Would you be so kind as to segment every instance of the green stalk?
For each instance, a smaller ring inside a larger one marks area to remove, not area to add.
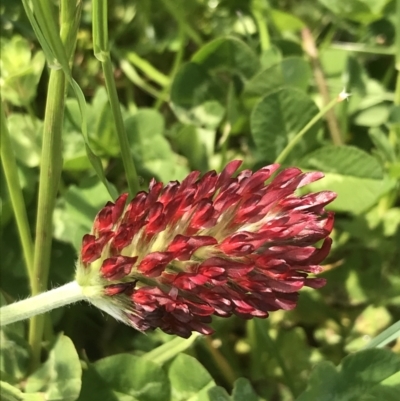
[[[0,326],[4,326],[16,322],[33,317],[34,316],[48,312],[52,310],[87,298],[84,293],[83,289],[75,280],[62,286],[39,294],[33,297],[10,304],[1,308]]]
[[[330,110],[337,104],[348,98],[349,94],[342,92],[341,94],[332,100],[324,107],[304,126],[286,146],[278,156],[275,162],[281,164],[282,164],[292,150],[295,146],[301,139],[308,130],[318,121]]]
[[[64,109],[65,87],[65,76],[63,71],[59,70],[51,70],[48,88],[43,135],[43,145],[41,159],[41,165],[39,183],[39,191],[36,230],[35,252],[34,261],[34,279],[32,283],[32,295],[36,295],[46,290],[49,270],[52,239],[52,217],[62,166],[61,138]],[[31,321],[29,336],[29,342],[32,348],[33,368],[38,364],[40,355],[40,344],[43,334],[44,320],[44,316],[35,316]]]
[[[397,75],[395,91],[394,105],[398,107],[400,106],[400,0],[397,0],[396,5],[396,19],[397,23],[396,25],[395,48],[395,67],[397,71]],[[394,124],[390,131],[389,135],[389,139],[393,147],[397,146],[400,140],[400,124],[396,123],[398,124]]]
[[[93,0],[93,30],[94,52],[97,59],[101,62],[110,104],[118,137],[122,159],[126,175],[129,191],[132,197],[139,191],[139,182],[132,156],[131,157],[130,147],[123,120],[118,96],[114,79],[108,41],[107,10],[107,0]]]
[[[33,269],[34,251],[32,239],[25,205],[23,195],[18,176],[18,169],[6,121],[3,102],[0,102],[1,138],[0,144],[1,146],[1,160],[13,209],[16,221],[25,261],[30,284],[32,285],[34,276]]]
[[[139,55],[132,51],[122,53],[115,51],[114,54],[116,54],[119,58],[123,58],[127,60],[140,70],[150,79],[158,84],[163,87],[168,86],[170,82],[169,77],[164,74],[158,70],[150,63],[146,60],[141,58]]]
[[[185,339],[180,337],[176,337],[170,341],[159,346],[153,349],[140,357],[144,359],[150,360],[158,364],[163,364],[169,360],[175,357],[179,354],[187,350],[196,340],[200,335],[199,333],[195,332],[187,339]]]
[[[270,37],[268,30],[267,23],[266,19],[263,14],[263,10],[268,4],[261,4],[265,2],[262,0],[253,0],[251,5],[252,13],[257,24],[260,41],[260,46],[262,51],[266,51],[271,48],[271,44]]]
[[[358,43],[344,42],[332,42],[328,47],[331,49],[335,49],[347,51],[351,52],[364,53],[370,53],[376,55],[376,54],[385,55],[391,55],[395,54],[396,50],[394,46],[385,47],[383,46],[372,46]]]
[[[376,348],[380,348],[395,340],[400,337],[400,321],[398,321],[378,335],[367,344],[363,349]]]
[[[52,217],[62,169],[62,129],[64,114],[66,86],[66,79],[65,72],[59,69],[50,71],[44,122],[39,187],[33,272],[33,279],[31,284],[33,296],[45,291],[47,287],[51,254],[52,238]],[[69,52],[65,54],[65,48],[58,51],[69,59],[75,46],[77,31],[79,23],[81,3],[68,0],[61,0],[60,5],[60,34],[62,43]],[[38,366],[40,359],[41,343],[44,327],[44,314],[32,317],[29,332],[29,340],[32,350],[31,369],[34,370]],[[50,1],[41,0],[43,9],[48,11],[48,18],[52,17]]]

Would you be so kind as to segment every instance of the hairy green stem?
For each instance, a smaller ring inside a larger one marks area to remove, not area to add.
[[[33,269],[34,251],[33,244],[23,195],[18,176],[18,170],[16,161],[6,120],[3,102],[0,102],[1,138],[0,144],[1,146],[1,160],[13,209],[21,243],[30,284],[32,284],[34,276]]]
[[[82,287],[75,281],[74,281],[59,287],[39,294],[33,297],[13,303],[9,305],[5,306],[0,309],[0,326],[4,326],[15,322],[30,318],[37,315],[45,313],[52,310],[81,300],[86,299]]]
[[[109,48],[108,37],[108,29],[107,0],[93,0],[93,30],[94,52],[97,59],[101,62],[110,104],[116,129],[120,147],[121,155],[126,175],[130,195],[133,197],[139,190],[139,182],[132,156],[129,143],[124,124],[119,101],[114,78]]]
[[[304,126],[286,146],[278,156],[275,162],[281,164],[283,163],[289,154],[295,146],[301,139],[308,130],[318,121],[330,110],[337,104],[346,99],[349,95],[343,92],[336,97],[332,100],[324,107]]]

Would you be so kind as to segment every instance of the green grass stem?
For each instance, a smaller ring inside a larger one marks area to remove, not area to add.
[[[66,77],[64,69],[51,69],[47,93],[42,143],[42,149],[39,182],[37,217],[36,223],[33,274],[31,285],[33,296],[43,292],[47,289],[50,264],[52,241],[52,217],[62,169],[62,131],[64,114],[66,87]],[[46,36],[46,40],[54,47],[60,42],[66,47],[56,50],[62,57],[62,62],[69,59],[75,46],[77,31],[79,25],[81,1],[73,2],[66,0],[60,0],[60,35],[57,39],[53,37],[55,22],[46,21],[49,17],[54,17],[51,1],[40,0],[40,7],[32,10],[41,16],[38,21],[39,26]],[[29,331],[29,340],[32,350],[31,369],[33,370],[39,365],[45,315],[37,315],[31,319]],[[66,48],[69,53],[64,52]]]
[[[118,95],[115,83],[108,41],[107,10],[107,1],[101,0],[93,0],[93,36],[95,56],[101,62],[108,95],[112,113],[116,129],[123,163],[130,194],[132,198],[139,190],[139,182],[136,170],[130,150],[130,146],[126,132],[121,111]]]

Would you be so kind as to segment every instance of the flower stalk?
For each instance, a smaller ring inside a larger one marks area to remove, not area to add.
[[[113,74],[113,70],[109,48],[108,33],[107,1],[97,0],[93,0],[93,36],[95,57],[101,62],[107,91],[117,134],[120,147],[121,155],[126,175],[129,191],[132,197],[139,191],[139,182],[135,166],[131,155],[129,142],[125,128]]]
[[[18,321],[30,318],[37,315],[45,313],[57,308],[73,303],[77,302],[86,298],[83,289],[75,280],[69,283],[57,288],[44,292],[32,297],[11,304],[3,307],[0,310],[0,326],[4,326]]]

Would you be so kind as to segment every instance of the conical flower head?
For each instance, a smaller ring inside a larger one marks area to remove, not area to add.
[[[295,190],[324,176],[320,172],[304,173],[296,168],[288,168],[277,174],[270,183],[265,183],[278,168],[276,164],[265,167],[253,173],[249,170],[242,171],[237,177],[233,176],[242,162],[233,160],[219,175],[213,170],[200,178],[200,172],[192,172],[180,183],[176,181],[163,186],[161,182],[151,181],[148,192],[140,192],[126,206],[127,194],[123,194],[114,203],[108,202],[95,218],[92,233],[84,236],[76,280],[82,285],[99,289],[92,302],[118,319],[142,331],[159,328],[168,333],[188,337],[193,330],[207,335],[213,331],[209,326],[212,315],[227,317],[234,314],[243,318],[267,317],[269,312],[281,309],[289,310],[296,306],[298,292],[304,285],[317,288],[325,284],[323,279],[308,276],[321,271],[320,264],[329,252],[331,244],[329,236],[333,226],[333,213],[323,209],[337,195],[327,191],[300,196],[295,195]],[[320,249],[313,245],[322,240]]]

